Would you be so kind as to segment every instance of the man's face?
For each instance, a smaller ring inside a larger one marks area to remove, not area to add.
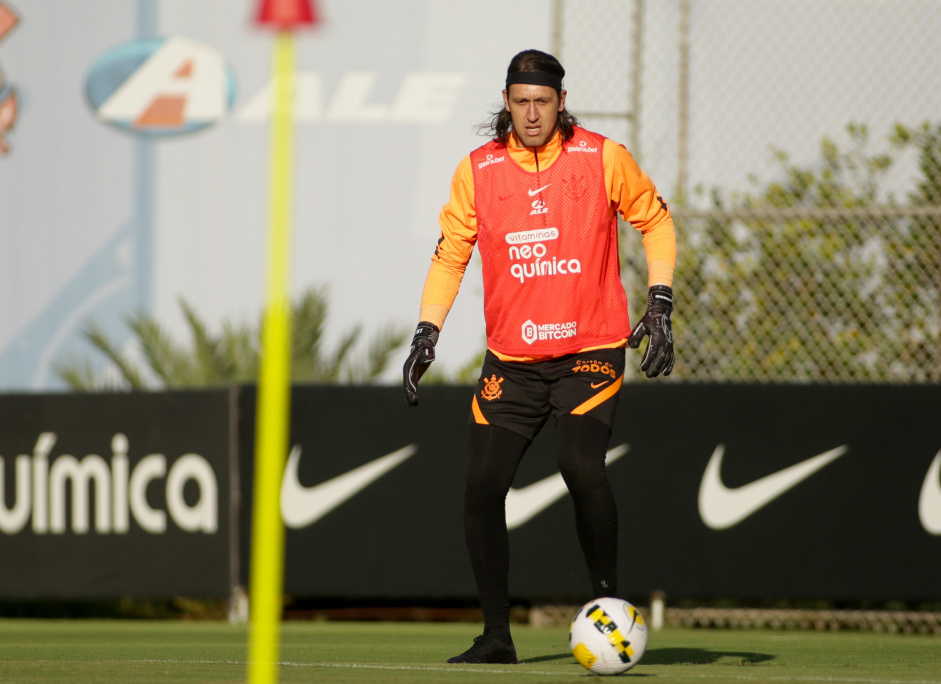
[[[566,91],[561,91],[561,96],[553,87],[525,84],[514,84],[502,92],[506,110],[510,112],[514,131],[521,143],[527,147],[538,147],[544,145],[555,133],[559,113],[564,107]]]

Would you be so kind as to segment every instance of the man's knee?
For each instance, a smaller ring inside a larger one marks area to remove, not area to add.
[[[610,434],[610,428],[603,423],[587,416],[561,416],[557,422],[558,442],[558,452],[557,461],[560,471],[570,490],[596,487],[606,482],[605,462]]]
[[[468,462],[465,481],[465,494],[468,500],[484,504],[504,501],[522,456],[529,443],[525,437],[508,429],[496,426],[471,424],[468,428]]]

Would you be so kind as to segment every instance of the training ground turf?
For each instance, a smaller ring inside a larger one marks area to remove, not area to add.
[[[642,662],[623,676],[660,684],[675,682],[729,683],[770,682],[889,684],[898,682],[941,684],[941,637],[876,633],[667,629],[653,634]],[[57,620],[12,620],[0,620],[0,683],[51,682],[87,683],[246,682],[247,628],[212,622]],[[280,682],[426,682],[441,683],[528,682],[537,683],[602,681],[578,665],[568,650],[566,628],[513,628],[521,664],[488,666],[448,665],[443,661],[467,648],[481,627],[473,624],[310,622],[289,622],[282,625]]]

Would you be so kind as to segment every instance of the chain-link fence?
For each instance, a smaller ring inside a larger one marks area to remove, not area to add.
[[[639,607],[649,625],[656,629],[662,627],[749,629],[835,631],[866,631],[908,634],[926,634],[941,635],[941,613],[930,610],[876,610],[854,609],[772,608],[666,607],[659,622],[654,620],[651,609],[645,606]],[[579,606],[563,605],[541,605],[530,608],[526,619],[532,626],[555,628],[567,626],[577,613]]]
[[[554,0],[554,50],[567,69],[568,106],[589,127],[626,144],[672,205],[678,236],[676,339],[679,359],[672,378],[684,381],[811,382],[938,382],[941,378],[941,114],[941,44],[933,39],[941,28],[941,5],[929,1],[829,0]],[[641,305],[646,273],[639,241],[625,229],[624,278],[636,309]]]

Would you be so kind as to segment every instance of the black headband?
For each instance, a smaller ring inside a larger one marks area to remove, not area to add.
[[[525,84],[551,87],[558,91],[562,91],[562,78],[552,73],[539,71],[516,71],[507,73],[506,84],[507,91],[512,84]]]

